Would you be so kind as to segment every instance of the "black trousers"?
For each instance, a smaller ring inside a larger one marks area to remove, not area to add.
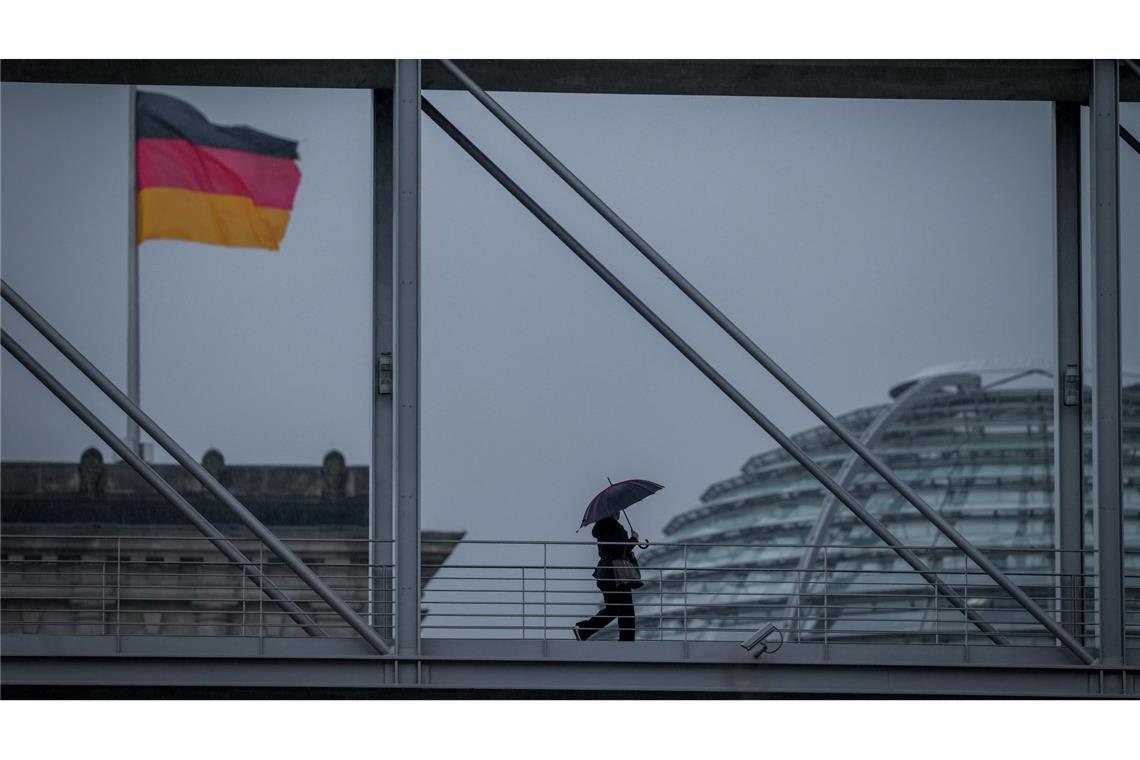
[[[619,641],[635,641],[635,613],[631,591],[610,591],[602,589],[605,606],[594,616],[578,623],[582,638],[586,639],[599,631],[615,619],[619,622]]]

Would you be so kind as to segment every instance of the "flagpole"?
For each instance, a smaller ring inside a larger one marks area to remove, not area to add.
[[[139,268],[137,228],[136,113],[136,86],[131,84],[128,88],[129,157],[128,164],[128,186],[129,190],[128,207],[128,304],[127,357],[128,361],[127,384],[127,395],[134,404],[139,405]],[[127,443],[133,453],[142,455],[138,425],[128,415],[127,428]]]

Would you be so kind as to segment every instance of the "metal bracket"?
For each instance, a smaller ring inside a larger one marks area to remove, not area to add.
[[[1079,405],[1081,397],[1081,380],[1079,368],[1076,363],[1069,363],[1065,365],[1063,381],[1063,402],[1065,406],[1075,406]]]
[[[380,353],[377,368],[377,394],[381,396],[387,396],[392,394],[393,387],[392,378],[392,355],[390,352]]]

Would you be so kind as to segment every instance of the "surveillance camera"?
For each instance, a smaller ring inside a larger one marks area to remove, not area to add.
[[[766,652],[773,651],[767,643],[767,639],[774,633],[780,633],[780,646],[782,646],[783,640],[783,635],[775,625],[768,623],[746,640],[740,643],[741,647],[750,652],[758,646],[761,648],[754,656],[758,657]]]

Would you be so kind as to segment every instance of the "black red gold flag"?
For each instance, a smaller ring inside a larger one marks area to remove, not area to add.
[[[138,240],[157,239],[179,239],[228,246],[278,249],[287,227],[301,175],[297,163],[297,142],[243,126],[223,126],[210,123],[201,112],[183,100],[157,93],[139,91],[136,103],[136,160]]]

